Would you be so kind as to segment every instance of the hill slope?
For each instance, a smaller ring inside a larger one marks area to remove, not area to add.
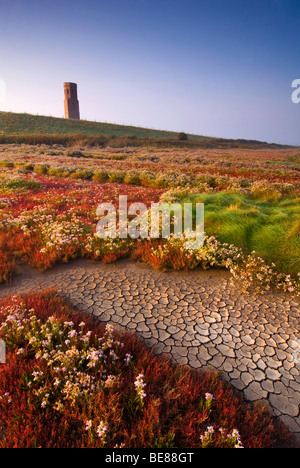
[[[14,113],[0,112],[0,134],[74,134],[79,133],[87,135],[100,135],[135,136],[138,138],[177,138],[179,133],[173,132],[156,130],[139,127],[121,125],[88,121],[84,120],[70,120],[61,118],[42,116],[27,114],[18,114]],[[198,139],[203,137],[195,135],[189,135],[190,139]]]
[[[30,142],[29,137],[36,137],[31,139],[33,144],[36,143],[48,142],[46,136],[51,136],[51,139],[48,138],[50,144],[57,142],[63,144],[74,138],[79,137],[97,138],[102,137],[106,141],[101,141],[101,144],[105,144],[113,138],[123,139],[122,144],[128,145],[132,144],[133,139],[135,139],[135,146],[149,144],[161,144],[165,145],[170,144],[208,148],[227,148],[231,147],[246,148],[291,148],[291,146],[263,142],[254,140],[236,139],[226,139],[196,135],[188,134],[188,141],[179,141],[179,133],[168,131],[164,131],[131,126],[87,121],[85,120],[71,120],[60,118],[35,115],[0,112],[0,143],[26,143]]]

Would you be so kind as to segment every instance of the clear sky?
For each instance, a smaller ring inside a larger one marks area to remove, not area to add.
[[[78,82],[81,117],[87,119],[193,133],[218,137],[256,139],[265,141],[300,145],[300,105],[292,102],[292,82],[300,77],[300,0],[48,0],[0,0],[0,110],[63,117],[63,81]],[[6,91],[5,100],[3,94],[4,82]]]

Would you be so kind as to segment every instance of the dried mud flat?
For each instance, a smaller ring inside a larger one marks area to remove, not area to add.
[[[84,260],[78,260],[65,265],[60,265],[44,273],[27,268],[8,285],[0,285],[0,297],[19,293],[54,288],[75,307],[95,316],[105,323],[113,323],[119,328],[133,331],[157,354],[168,355],[172,361],[196,368],[216,370],[251,402],[264,401],[271,413],[280,418],[295,436],[296,446],[300,446],[300,361],[299,357],[300,339],[299,302],[292,299],[289,295],[267,292],[262,295],[245,295],[240,293],[237,287],[232,287],[229,272],[216,270],[180,272],[160,272],[146,265],[125,260],[113,265]]]

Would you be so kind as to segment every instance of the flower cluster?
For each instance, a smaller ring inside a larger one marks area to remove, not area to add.
[[[234,428],[232,432],[228,432],[225,428],[220,428],[217,432],[214,426],[208,426],[203,435],[200,436],[201,448],[208,448],[213,445],[214,436],[217,441],[221,446],[229,448],[244,448],[240,436],[239,431]]]
[[[249,255],[245,255],[241,254],[241,261],[237,263],[232,261],[229,265],[229,269],[232,275],[233,283],[236,281],[239,283],[239,287],[243,292],[247,293],[250,289],[254,289],[256,293],[262,293],[269,290],[273,287],[280,291],[289,293],[295,297],[300,297],[300,283],[299,281],[300,273],[298,273],[298,278],[295,279],[288,275],[278,272],[275,264],[269,265],[261,258],[257,256],[255,252],[253,252]]]
[[[146,386],[146,384],[144,382],[144,376],[143,374],[139,374],[136,379],[134,385],[136,389],[137,395],[141,403],[143,403],[144,399],[146,396],[144,389]]]
[[[223,447],[234,448],[243,448],[240,436],[239,431],[235,429],[230,433],[225,428],[221,428],[217,431],[214,425],[212,425],[207,427],[203,434],[200,437],[201,444],[201,448],[207,448],[213,446],[214,443],[219,445]],[[205,402],[201,401],[201,408],[205,408],[207,413],[207,417],[210,418],[210,414],[212,411],[212,404],[215,399],[214,395],[210,393],[205,393]]]
[[[74,328],[74,322],[66,322],[62,323],[54,317],[49,317],[44,324],[36,316],[33,310],[27,311],[22,303],[16,301],[15,305],[0,311],[6,317],[0,327],[0,333],[4,334],[7,345],[11,346],[14,341],[18,340],[18,347],[17,354],[27,356],[34,353],[36,361],[41,363],[47,368],[51,368],[51,381],[48,374],[39,368],[33,371],[27,381],[27,387],[30,387],[39,402],[42,409],[50,406],[57,412],[63,411],[66,404],[74,406],[80,398],[85,397],[94,392],[106,388],[108,380],[116,382],[116,376],[107,376],[107,370],[117,359],[121,343],[113,339],[114,328],[107,324],[104,336],[91,343],[91,331],[84,332],[85,322],[80,323],[79,329]]]
[[[88,420],[85,424],[85,430],[89,433],[89,437],[92,439],[94,435],[94,431],[95,432],[100,442],[100,447],[105,447],[106,441],[106,436],[108,429],[108,427],[106,423],[102,421],[94,428],[94,425],[92,420]]]

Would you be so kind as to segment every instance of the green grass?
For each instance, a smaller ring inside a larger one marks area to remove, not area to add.
[[[248,197],[244,195],[223,192],[215,194],[192,195],[183,202],[205,202],[205,230],[208,235],[214,235],[222,242],[233,244],[249,252],[254,251],[269,263],[274,262],[279,270],[287,274],[296,275],[300,270],[300,199],[281,199],[277,201],[264,201]]]
[[[0,179],[0,192],[2,188],[5,192],[5,190],[16,190],[20,189],[29,190],[38,190],[41,188],[41,184],[37,181],[31,180],[25,180],[21,178],[10,179],[6,180],[5,177],[1,176]]]
[[[61,134],[65,135],[72,134],[98,135],[135,136],[138,138],[177,138],[179,134],[175,132],[163,131],[131,126],[120,125],[82,120],[72,120],[61,118],[33,115],[24,113],[22,114],[0,112],[0,134]],[[189,135],[189,138],[193,139],[204,138],[199,136]]]
[[[295,162],[289,161],[267,161],[267,164],[272,165],[276,165],[293,166],[300,166],[300,162],[293,161]]]
[[[61,118],[33,115],[25,113],[21,114],[4,112],[0,112],[0,143],[20,143],[39,144],[43,143],[48,144],[65,144],[69,143],[68,138],[72,137],[76,137],[76,141],[82,141],[87,138],[97,138],[101,137],[107,140],[99,142],[102,144],[107,144],[109,139],[110,146],[113,138],[124,139],[123,144],[136,146],[148,144],[174,145],[184,147],[223,148],[290,148],[290,146],[273,144],[252,140],[239,139],[235,140],[188,134],[188,141],[179,141],[180,132],[174,132],[162,130],[157,130],[133,126],[88,121],[84,120],[72,120]],[[35,138],[28,138],[35,136]]]

